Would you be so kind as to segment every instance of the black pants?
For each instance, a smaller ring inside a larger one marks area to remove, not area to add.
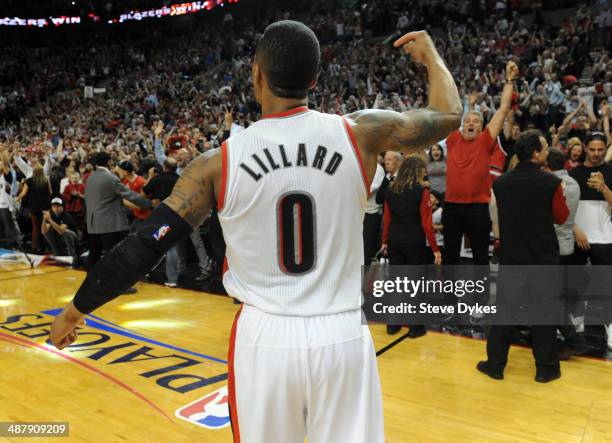
[[[390,240],[388,246],[388,251],[387,253],[390,265],[425,265],[431,263],[429,248],[423,243],[401,243]],[[421,330],[425,331],[425,326],[420,324],[418,325],[410,325],[410,332],[414,333]],[[400,326],[387,326],[387,333],[394,333],[392,328],[396,328],[395,331],[399,330]],[[420,274],[418,273],[410,277],[414,279],[419,278]]]
[[[558,326],[558,328],[565,340],[565,346],[574,349],[579,349],[585,346],[586,344],[585,338],[577,334],[576,327],[575,328],[568,317],[566,324]],[[565,279],[563,293],[567,296],[566,305],[567,312],[577,316],[584,315],[584,301],[574,295],[566,276]],[[563,266],[572,265],[574,264],[574,257],[572,253],[571,255],[564,255],[560,256],[559,264]]]
[[[556,345],[556,326],[532,326],[533,352],[536,364],[537,375],[548,376],[556,373],[560,368]],[[487,365],[494,371],[499,372],[503,372],[507,363],[509,348],[511,344],[513,335],[515,331],[515,326],[499,325],[492,325],[487,337],[487,352],[488,360]]]
[[[486,203],[472,203],[468,204],[454,203],[445,203],[442,218],[444,242],[444,252],[443,263],[446,265],[455,265],[459,264],[462,239],[464,232],[469,238],[473,254],[473,263],[476,265],[487,265],[489,262],[489,250],[491,223],[488,206]]]
[[[589,258],[592,265],[612,265],[612,243],[608,244],[591,244],[589,250],[585,251],[579,248],[576,243],[573,256],[573,264],[578,265],[586,265]]]
[[[13,216],[13,213],[7,208],[0,208],[0,225],[4,230],[5,235],[8,240],[14,243],[14,246],[20,247],[21,243],[21,233],[19,232],[19,228]]]
[[[106,253],[123,240],[127,235],[129,231],[120,231],[116,232],[99,234],[88,234],[89,250],[89,259],[88,270],[91,270],[100,259],[103,253]]]
[[[366,213],[364,218],[363,229],[364,253],[364,263],[367,267],[371,262],[371,259],[375,256],[379,249],[379,235],[381,219],[381,215],[377,213],[371,214]]]
[[[389,265],[425,265],[430,263],[430,255],[427,246],[423,243],[416,244],[412,243],[404,243],[389,241],[388,248]]]

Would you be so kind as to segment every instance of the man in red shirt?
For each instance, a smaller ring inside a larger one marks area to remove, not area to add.
[[[134,167],[132,163],[128,161],[123,161],[118,166],[118,173],[122,183],[129,187],[133,191],[141,195],[142,190],[146,183],[146,180],[141,176],[134,174]],[[143,209],[124,200],[124,205],[132,210],[132,214],[133,218],[131,226],[131,232],[135,229],[141,221],[146,219],[149,215],[151,211],[148,209]]]
[[[463,234],[468,234],[474,258],[474,264],[485,265],[489,263],[488,249],[491,224],[488,207],[491,189],[489,175],[491,160],[496,144],[496,140],[503,127],[504,121],[511,107],[513,87],[513,81],[518,75],[518,66],[512,61],[506,65],[506,83],[503,89],[500,108],[493,116],[487,127],[483,131],[483,118],[479,112],[469,111],[464,119],[462,130],[454,131],[447,139],[447,184],[442,222],[445,248],[443,264],[458,265]]]

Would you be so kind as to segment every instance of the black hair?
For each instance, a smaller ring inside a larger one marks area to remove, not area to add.
[[[256,56],[256,61],[266,76],[270,89],[274,95],[284,98],[305,98],[308,94],[308,90],[313,81],[317,80],[320,60],[320,49],[318,40],[313,31],[302,23],[296,21],[284,20],[273,23],[267,27],[257,43]]]
[[[439,203],[437,204],[442,205],[444,201],[445,194],[435,190],[431,189],[430,192],[431,195],[435,196]]]
[[[110,161],[111,157],[107,152],[101,151],[103,152],[98,152],[95,156],[95,164],[96,166],[107,167]]]
[[[432,145],[428,153],[429,159],[431,162],[435,161],[433,157],[433,155],[432,151],[434,146],[436,146],[440,149],[441,153],[441,155],[439,161],[444,161],[445,157],[444,150],[439,144],[434,144],[436,145]]]
[[[547,159],[547,163],[551,171],[555,171],[562,170],[566,161],[567,157],[559,150],[555,148],[549,150],[549,154]]]
[[[592,141],[602,141],[607,147],[607,137],[601,132],[592,132],[587,135],[584,145],[585,147]]]
[[[533,153],[541,151],[542,147],[540,139],[543,135],[541,131],[535,129],[531,130],[528,130],[520,134],[517,139],[514,146],[515,153],[521,162],[531,160]]]
[[[131,174],[132,173],[134,172],[134,167],[132,163],[128,161],[123,161],[119,164],[119,168]]]

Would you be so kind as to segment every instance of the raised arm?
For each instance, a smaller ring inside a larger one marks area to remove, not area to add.
[[[504,136],[506,140],[510,140],[511,138],[512,132],[512,128],[514,124],[514,111],[510,111],[507,115],[507,119],[505,121],[503,131]]]
[[[26,178],[30,178],[32,176],[33,172],[33,168],[25,161],[23,159],[18,151],[15,151],[14,159],[15,165],[19,168]]]
[[[578,113],[582,111],[582,109],[586,108],[586,104],[584,101],[580,101],[578,108],[573,111],[569,114],[566,117],[562,123],[562,128],[563,128],[562,132],[567,132],[570,125],[573,120],[578,114]]]
[[[157,161],[162,166],[167,157],[164,152],[163,143],[161,138],[163,131],[163,122],[159,121],[153,126],[154,138],[154,151],[155,157]]]
[[[395,47],[401,47],[412,56],[413,60],[426,66],[428,71],[429,91],[429,105],[426,109],[413,110],[401,113],[383,110],[364,110],[348,115],[348,119],[362,154],[375,160],[375,156],[382,151],[389,150],[409,152],[419,151],[444,138],[453,130],[459,128],[462,109],[461,101],[457,88],[451,75],[437,51],[429,35],[423,31],[408,33],[395,42]]]
[[[506,65],[506,83],[504,86],[502,93],[500,107],[493,116],[488,126],[489,132],[493,139],[497,138],[501,131],[506,117],[511,108],[513,85],[513,81],[518,75],[519,71],[517,65],[511,61]]]
[[[84,316],[117,297],[121,292],[131,286],[154,267],[168,250],[185,238],[197,227],[201,224],[213,206],[221,184],[222,166],[218,151],[211,154],[203,154],[189,164],[176,184],[171,195],[146,219],[136,233],[130,235],[108,253],[104,257],[89,273],[74,298],[54,320],[50,334],[50,340],[59,350],[76,341],[77,331]]]

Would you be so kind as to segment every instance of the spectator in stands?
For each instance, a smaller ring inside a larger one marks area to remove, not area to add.
[[[575,241],[573,232],[576,214],[580,198],[580,187],[574,179],[569,176],[568,172],[564,167],[565,157],[561,151],[555,149],[551,149],[548,156],[547,162],[548,170],[561,179],[563,184],[563,192],[569,211],[569,215],[565,223],[555,225],[555,231],[559,245],[560,255],[559,265],[572,265]],[[576,327],[568,321],[566,325],[560,326],[559,329],[564,337],[563,348],[559,354],[560,360],[568,360],[571,356],[581,354],[586,352],[586,343],[584,337],[578,335]],[[574,300],[568,300],[568,311],[577,316],[583,315],[583,304],[581,305]]]
[[[463,130],[452,133],[447,140],[447,182],[443,223],[445,264],[458,265],[463,235],[467,232],[473,252],[474,264],[480,265],[489,264],[489,238],[491,227],[489,212],[490,191],[488,178],[491,154],[496,146],[496,139],[502,129],[506,116],[510,109],[512,99],[513,83],[518,74],[518,66],[513,62],[509,62],[506,67],[506,82],[502,94],[500,109],[495,113],[488,126],[483,130],[484,123],[482,114],[474,111],[469,111],[463,122]]]
[[[412,155],[404,159],[398,171],[394,180],[386,194],[384,206],[384,224],[382,242],[382,251],[388,254],[390,265],[425,265],[429,263],[430,253],[427,242],[434,253],[434,264],[441,265],[441,255],[436,241],[432,218],[432,203],[429,189],[426,185],[427,164],[421,156]],[[409,334],[410,338],[416,338],[426,333],[425,327],[421,325],[415,325],[410,328]],[[399,331],[400,326],[394,325],[387,325],[387,333],[393,334]]]
[[[587,137],[591,125],[595,125],[597,123],[597,119],[595,116],[591,107],[587,105],[586,101],[582,100],[577,109],[568,115],[563,122],[560,132],[566,132],[568,137],[571,138],[577,137],[584,143]]]
[[[607,140],[602,133],[594,133],[589,135],[586,141],[586,159],[583,164],[573,169],[570,174],[578,183],[580,187],[580,201],[577,212],[574,231],[576,240],[575,257],[575,264],[586,264],[588,259],[594,265],[612,265],[612,221],[610,217],[610,206],[612,206],[612,165],[608,165],[604,161]]]
[[[89,245],[89,269],[98,262],[104,252],[109,250],[123,239],[128,234],[129,224],[123,206],[123,199],[127,200],[142,208],[150,208],[151,204],[149,200],[135,193],[121,183],[117,176],[111,173],[108,168],[111,156],[105,152],[99,152],[96,156],[96,169],[89,179],[85,192],[86,216]],[[130,288],[129,293],[136,292],[135,288]]]
[[[394,181],[397,174],[403,158],[402,154],[398,152],[392,151],[387,151],[384,156],[384,167],[386,174],[377,192],[376,197],[376,203],[383,205],[386,193],[389,188],[390,184]]]
[[[67,255],[73,258],[73,266],[78,266],[79,262],[78,248],[79,240],[76,224],[72,218],[64,209],[64,203],[61,198],[56,197],[51,200],[51,211],[43,211],[43,219],[41,227],[41,232],[51,247],[53,255],[58,256],[62,256]]]
[[[64,189],[63,194],[63,199],[66,213],[72,217],[77,228],[82,231],[84,230],[85,206],[85,186],[80,182],[78,173],[74,172],[69,176],[69,182]]]
[[[583,165],[577,167],[570,172],[571,177],[577,181],[581,191],[574,229],[576,244],[574,251],[574,264],[584,265],[589,261],[594,265],[612,265],[612,219],[610,215],[610,209],[612,205],[612,165],[605,163],[604,158],[606,151],[607,139],[603,133],[596,132],[589,135],[586,140],[586,159]],[[612,350],[612,323],[606,326],[608,341],[608,347]]]
[[[446,163],[442,147],[438,144],[431,146],[428,154],[427,175],[430,185],[430,189],[444,195],[446,188]]]
[[[364,252],[364,264],[368,266],[379,250],[379,243],[382,205],[376,202],[376,198],[377,192],[381,185],[385,177],[385,173],[383,167],[377,163],[377,170],[371,185],[370,191],[370,195],[366,204],[363,228]]]
[[[570,171],[583,163],[585,157],[585,153],[583,145],[581,140],[577,137],[572,137],[568,142],[567,158],[564,164],[564,170]]]
[[[564,224],[568,217],[569,210],[565,202],[561,179],[551,174],[541,172],[548,155],[548,144],[541,131],[531,130],[520,135],[515,146],[515,152],[520,162],[515,169],[496,180],[493,187],[497,203],[501,242],[500,265],[556,265],[559,261],[559,247],[553,224]],[[555,338],[556,327],[534,325],[532,329],[533,343],[533,351],[536,362],[536,381],[544,383],[557,379],[561,376]],[[490,328],[487,340],[487,360],[478,363],[477,369],[494,379],[503,379],[503,372],[506,365],[514,327],[494,325]],[[516,296],[514,282],[507,277],[503,287],[511,284],[510,296]],[[503,290],[498,282],[499,292],[504,296]]]
[[[51,198],[51,186],[49,180],[45,174],[43,166],[37,163],[32,169],[32,176],[27,179],[17,199],[22,202],[27,196],[27,209],[29,210],[32,226],[32,239],[31,248],[34,253],[43,253],[43,248],[40,242],[42,215],[43,211],[49,210],[49,202]]]
[[[11,193],[11,188],[14,178],[14,172],[6,162],[7,157],[3,156],[0,156],[0,227],[4,233],[4,237],[14,244],[8,244],[13,247],[21,245],[21,235],[15,222],[13,213]]]
[[[131,162],[126,160],[120,163],[117,168],[117,172],[121,182],[134,192],[137,194],[141,194],[146,181],[144,178],[134,173],[134,166]],[[143,209],[127,201],[123,201],[125,206],[131,209],[132,220],[131,221],[130,231],[133,232],[137,229],[139,224],[148,217],[150,213],[150,209]]]

